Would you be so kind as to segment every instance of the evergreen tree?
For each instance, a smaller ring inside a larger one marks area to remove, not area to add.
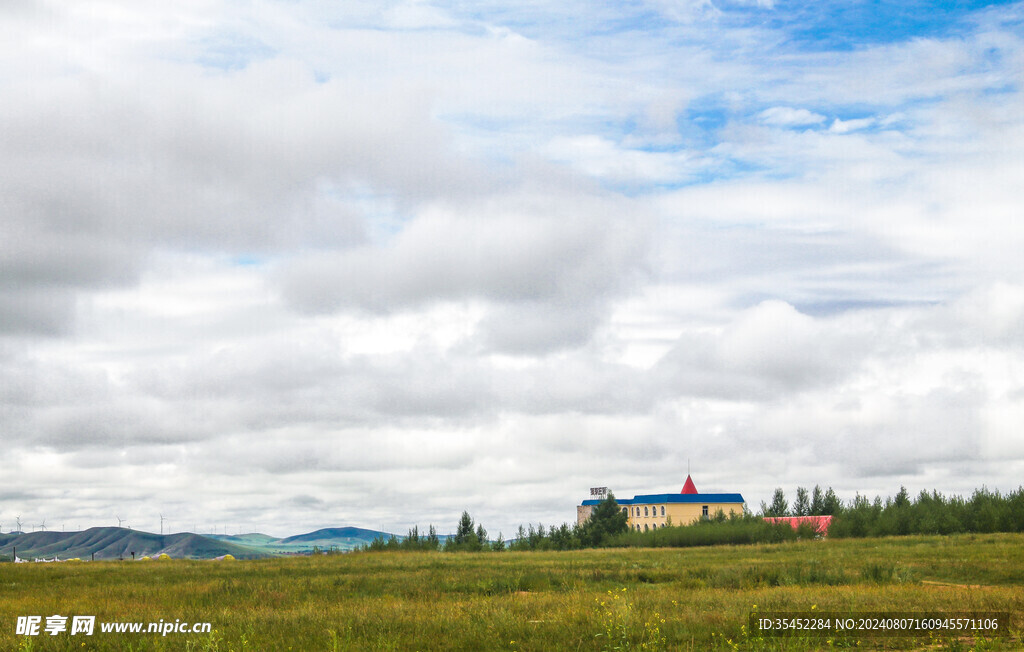
[[[580,531],[581,545],[590,546],[599,546],[606,538],[628,531],[628,516],[619,506],[611,492],[607,497],[593,508],[590,518],[585,521]]]
[[[779,487],[774,490],[773,499],[771,505],[765,505],[762,501],[762,515],[772,517],[780,517],[788,515],[788,504],[783,489]]]
[[[820,487],[820,485],[815,485],[812,494],[810,509],[810,514],[816,516],[820,516],[825,514],[824,509],[824,496]]]
[[[529,522],[527,533],[527,548],[531,550],[536,550],[538,546],[539,539],[538,534],[533,524]]]
[[[515,540],[510,546],[511,549],[516,550],[529,550],[529,541],[528,536],[522,524],[521,523],[518,527]]]
[[[474,531],[474,522],[468,512],[464,511],[461,518],[455,535],[446,541],[445,548],[446,551],[477,551],[481,550],[487,541],[479,535],[486,536],[486,532],[481,525]]]
[[[840,513],[842,509],[842,504],[831,487],[829,487],[826,492],[823,500],[822,515],[835,515]]]
[[[910,505],[910,501],[908,492],[905,486],[901,486],[899,493],[896,496],[893,501],[894,505],[899,508],[906,507]]]
[[[464,544],[469,542],[474,536],[474,522],[467,510],[462,513],[462,515],[458,527],[453,539],[456,544]]]
[[[803,487],[798,487],[793,505],[792,512],[793,516],[808,516],[810,513],[810,504],[808,496],[808,491]]]

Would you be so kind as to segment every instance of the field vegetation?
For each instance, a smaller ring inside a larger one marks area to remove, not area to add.
[[[1024,534],[959,535],[786,541],[779,543],[684,548],[620,548],[571,551],[480,553],[410,552],[400,555],[373,552],[228,562],[196,561],[109,562],[48,564],[0,564],[0,649],[67,650],[552,650],[800,650],[854,647],[859,649],[1016,650],[1024,647],[1018,619],[1008,638],[752,639],[746,629],[750,613],[819,610],[854,614],[869,611],[1021,611],[1024,601]],[[215,630],[208,634],[117,634],[71,635],[20,637],[14,633],[18,615],[95,615],[98,621],[209,621]]]

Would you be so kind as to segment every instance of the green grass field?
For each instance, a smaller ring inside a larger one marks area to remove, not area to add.
[[[614,549],[551,553],[369,553],[245,561],[114,562],[0,565],[0,649],[67,650],[552,650],[655,649],[678,650],[794,650],[857,647],[864,649],[1024,649],[1020,625],[1024,594],[1024,535],[998,534],[813,541],[780,544],[679,549]],[[749,639],[745,630],[750,612],[813,610],[849,613],[872,611],[1009,611],[1015,615],[1009,639]],[[17,616],[96,615],[98,629],[93,635],[15,636]],[[98,631],[102,621],[160,621],[210,621],[211,634],[103,634]]]

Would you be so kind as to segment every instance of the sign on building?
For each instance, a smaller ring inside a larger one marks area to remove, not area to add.
[[[590,495],[595,498],[602,499],[606,499],[608,492],[608,487],[591,487],[590,490]]]

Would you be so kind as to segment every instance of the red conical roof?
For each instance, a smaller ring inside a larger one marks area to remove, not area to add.
[[[683,488],[680,494],[697,494],[698,492],[690,476],[688,475]]]

